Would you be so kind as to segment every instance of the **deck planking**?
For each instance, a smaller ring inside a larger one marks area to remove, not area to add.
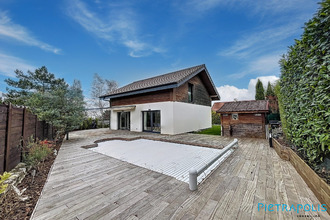
[[[216,148],[221,148],[231,142],[232,138],[203,135],[185,134],[172,136],[119,131],[111,131],[104,129],[91,130],[74,132],[70,134],[71,140],[64,142],[58,154],[31,219],[155,219],[297,219],[297,214],[288,212],[269,212],[262,209],[258,211],[258,203],[275,204],[321,204],[289,162],[280,159],[272,148],[268,147],[268,141],[260,139],[239,139],[239,148],[205,180],[199,186],[198,191],[190,192],[187,184],[174,178],[97,153],[80,147],[92,144],[96,140],[115,137],[121,137],[130,138],[144,136],[169,140],[211,145]],[[319,212],[320,218],[329,218],[328,214],[324,212]],[[316,215],[311,212],[301,214]]]

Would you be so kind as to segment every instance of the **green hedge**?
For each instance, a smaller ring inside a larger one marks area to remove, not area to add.
[[[320,3],[321,7],[316,15],[310,21],[306,23],[301,40],[296,40],[295,44],[289,48],[288,53],[284,55],[280,62],[281,66],[280,89],[280,98],[281,118],[285,121],[283,129],[287,137],[294,145],[303,149],[309,161],[314,164],[318,164],[326,158],[330,156],[330,133],[329,129],[330,123],[330,43],[330,15],[329,17],[330,4],[330,0],[326,0]]]

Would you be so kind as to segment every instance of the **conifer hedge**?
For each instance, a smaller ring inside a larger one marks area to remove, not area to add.
[[[321,6],[318,12],[310,21],[305,24],[304,31],[300,40],[296,40],[295,44],[289,47],[287,54],[280,60],[281,69],[280,86],[280,99],[281,117],[284,122],[284,131],[288,139],[296,146],[304,151],[310,163],[317,164],[330,157],[330,73],[330,18],[329,14],[330,8],[330,0],[323,0],[320,4]]]

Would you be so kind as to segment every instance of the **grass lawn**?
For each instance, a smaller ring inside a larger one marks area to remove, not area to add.
[[[195,133],[199,134],[203,134],[216,135],[221,135],[221,126],[219,125],[212,125],[212,127],[208,129],[203,130]]]

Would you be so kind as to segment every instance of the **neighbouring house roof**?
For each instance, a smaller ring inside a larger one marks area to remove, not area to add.
[[[179,87],[186,82],[196,75],[200,74],[200,77],[209,93],[212,100],[220,100],[220,97],[214,84],[206,68],[205,64],[200,65],[184,69],[158,76],[137,81],[117,89],[106,95],[100,96],[100,98],[107,99],[120,97],[139,94],[149,92]]]
[[[218,110],[223,106],[225,102],[218,102],[214,103],[211,109],[211,110],[216,112]]]
[[[268,102],[267,100],[253,100],[251,101],[243,101],[225,102],[223,105],[217,112],[220,113],[241,112],[267,112],[269,111]]]

